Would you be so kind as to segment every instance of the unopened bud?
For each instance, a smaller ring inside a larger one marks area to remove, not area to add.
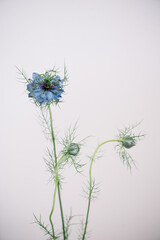
[[[127,136],[123,139],[122,145],[124,145],[122,146],[128,149],[136,145],[136,143],[133,137]]]
[[[76,143],[71,143],[68,150],[69,154],[75,156],[79,153],[80,149],[79,145]]]

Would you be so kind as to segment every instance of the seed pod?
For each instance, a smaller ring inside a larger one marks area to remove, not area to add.
[[[80,149],[79,145],[76,143],[71,143],[69,147],[68,152],[69,154],[75,156],[79,153]]]
[[[128,149],[136,145],[136,143],[133,137],[127,136],[123,139],[122,146]]]

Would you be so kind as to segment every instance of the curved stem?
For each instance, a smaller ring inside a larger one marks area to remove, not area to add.
[[[107,143],[112,142],[123,142],[120,140],[110,140],[106,141],[102,143],[99,145],[98,146],[95,150],[92,157],[89,170],[89,184],[90,182],[89,188],[89,192],[88,205],[86,217],[84,232],[82,238],[82,240],[85,240],[85,238],[88,222],[89,214],[91,201],[92,191],[93,190],[92,187],[93,187],[92,184],[92,168],[93,162],[95,158],[96,154],[100,147]]]
[[[54,153],[55,163],[57,168],[57,158],[56,149],[55,138],[53,128],[53,123],[52,114],[50,106],[50,104],[48,104],[48,108],[50,117],[51,133],[53,145]],[[57,185],[58,191],[58,195],[60,207],[61,216],[62,224],[63,234],[63,238],[64,240],[66,239],[65,234],[65,227],[64,220],[63,211],[61,198],[60,189],[59,179]],[[52,228],[53,233],[54,232],[53,225],[51,218],[50,219],[49,217]]]

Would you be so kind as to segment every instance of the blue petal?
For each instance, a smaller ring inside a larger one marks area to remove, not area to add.
[[[36,97],[36,100],[41,104],[48,102],[47,101],[45,94],[42,93],[42,94]]]
[[[54,94],[54,100],[58,101],[57,100],[61,97],[59,94]]]
[[[61,80],[60,76],[58,75],[56,75],[55,79],[60,80]]]
[[[42,94],[42,90],[40,89],[35,89],[37,90],[33,90],[33,94],[36,98],[37,97]]]
[[[54,97],[53,93],[51,91],[47,91],[46,96],[49,102],[50,101],[54,98]]]
[[[43,99],[39,97],[40,98],[35,99],[41,104],[45,103],[44,102],[44,100]]]
[[[58,89],[61,87],[58,85],[53,84],[55,85],[51,88],[53,89],[51,90],[58,91]]]
[[[32,75],[32,79],[35,81],[38,81],[39,79],[39,74],[34,72]]]
[[[63,89],[59,89],[58,92],[59,94],[60,92],[60,94],[64,92],[64,90]]]
[[[31,91],[28,95],[28,97],[34,97],[33,93]]]
[[[46,94],[42,93],[41,93],[40,97],[44,100],[48,99],[46,98]]]
[[[30,91],[32,90],[32,84],[27,84],[27,90]]]
[[[58,90],[54,89],[53,91],[52,89],[52,93],[55,95],[60,97],[62,92],[64,91],[62,90]]]

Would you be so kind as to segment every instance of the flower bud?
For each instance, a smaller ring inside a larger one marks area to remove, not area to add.
[[[79,145],[76,143],[71,143],[69,147],[68,152],[69,154],[75,156],[79,153],[80,149]]]
[[[122,146],[128,149],[136,145],[136,143],[133,137],[127,136],[123,139]]]

